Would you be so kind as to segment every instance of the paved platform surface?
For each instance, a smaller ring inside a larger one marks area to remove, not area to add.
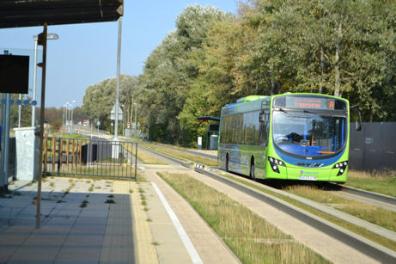
[[[186,231],[203,263],[234,264],[240,263],[240,261],[217,235],[192,207],[189,203],[185,200],[165,182],[157,175],[158,170],[150,169],[147,172],[147,179],[151,182],[158,186],[158,187],[164,195],[179,219],[181,224]],[[170,170],[171,172],[182,173],[186,173],[186,171],[182,168],[178,170]],[[160,240],[169,238],[167,236],[157,238]],[[167,262],[170,263],[190,263],[188,262]],[[165,245],[162,250],[166,250]]]
[[[169,214],[150,180],[140,182],[126,181],[82,179],[55,177],[49,177],[43,181],[41,226],[40,230],[35,228],[35,198],[37,185],[26,182],[18,181],[9,186],[13,194],[0,198],[0,263],[85,263],[129,263],[150,264],[199,263],[192,258],[179,233]],[[208,260],[206,255],[217,256],[221,256],[215,248],[209,248],[210,242],[203,252],[203,259]],[[196,228],[194,238],[202,229],[199,225],[195,226],[190,225],[188,232]],[[177,216],[182,217],[183,211],[177,209]],[[176,206],[172,199],[171,207]],[[216,263],[233,263],[231,262],[222,262],[216,261]],[[217,239],[212,233],[211,239]],[[203,263],[215,263],[211,261]],[[162,183],[161,189],[165,188]]]
[[[13,196],[0,198],[0,263],[135,263],[134,225],[137,219],[133,215],[133,199],[130,191],[137,193],[136,183],[114,181],[60,178],[47,178],[43,184],[41,228],[35,230],[35,192],[38,186],[24,182],[17,182],[9,188],[16,191]]]

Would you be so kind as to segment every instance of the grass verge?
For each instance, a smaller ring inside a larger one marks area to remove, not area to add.
[[[201,156],[197,154],[193,154],[182,150],[179,150],[173,147],[169,147],[162,145],[145,143],[144,145],[149,148],[155,151],[169,155],[179,159],[183,159],[188,160],[208,166],[217,166],[218,164],[217,160],[206,158]]]
[[[88,137],[84,135],[78,134],[60,133],[53,133],[55,134],[51,134],[51,136],[59,137],[63,139],[88,139]]]
[[[396,212],[390,211],[380,207],[371,205],[350,199],[342,197],[336,193],[329,191],[319,189],[312,186],[291,186],[287,191],[314,201],[325,204],[339,210],[350,214],[354,216],[396,232]]]
[[[155,157],[147,152],[140,149],[138,152],[138,159],[142,161],[145,164],[152,164],[163,165],[167,165],[168,163]]]
[[[222,176],[228,179],[242,184],[256,190],[270,195],[278,198],[288,203],[306,211],[324,219],[346,229],[364,237],[379,244],[396,251],[396,242],[383,237],[371,232],[368,230],[359,226],[355,225],[323,212],[306,205],[293,199],[288,197],[269,190],[253,183],[248,180],[244,179],[239,176],[232,176],[227,173],[222,173]]]
[[[371,172],[355,171],[349,171],[348,180],[346,184],[348,186],[354,187],[366,190],[396,197],[396,171],[380,172],[375,171]]]
[[[197,180],[182,174],[159,173],[159,175],[190,203],[194,208],[224,241],[243,263],[328,263],[328,261],[310,249],[294,240],[292,237],[285,234],[245,207],[223,194]]]
[[[138,148],[138,160],[139,160],[145,164],[153,164],[166,165],[167,163],[165,161],[161,160],[150,154],[148,152]],[[135,153],[135,147],[130,144],[123,144],[124,146],[130,154],[131,153],[134,157]]]

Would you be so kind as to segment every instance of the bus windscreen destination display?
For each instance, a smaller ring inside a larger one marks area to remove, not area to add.
[[[313,97],[291,96],[287,96],[286,98],[285,107],[288,108],[309,109],[331,110],[335,110],[335,99],[323,98]]]

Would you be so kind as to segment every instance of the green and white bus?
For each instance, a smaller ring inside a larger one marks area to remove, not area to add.
[[[236,103],[228,104],[222,108],[220,122],[220,132],[218,158],[220,168],[234,172],[254,178],[323,181],[337,182],[344,183],[347,179],[349,151],[349,102],[343,98],[319,94],[299,93],[288,93],[272,96],[250,96],[239,99]]]

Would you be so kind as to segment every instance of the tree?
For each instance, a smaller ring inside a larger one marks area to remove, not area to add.
[[[108,79],[96,84],[88,87],[84,96],[82,109],[87,115],[92,122],[100,121],[102,130],[103,129],[111,130],[110,112],[115,102],[116,79]],[[124,116],[124,122],[130,122],[132,115],[132,109],[134,97],[134,94],[137,89],[137,81],[136,77],[122,75],[120,82],[120,104],[126,113]]]
[[[374,121],[396,120],[396,32],[396,2],[391,0],[357,0],[353,1],[333,0],[246,0],[240,7],[237,15],[227,14],[211,7],[190,6],[181,13],[176,22],[176,30],[168,35],[146,60],[143,72],[139,77],[121,83],[126,87],[121,94],[126,119],[130,122],[133,111],[131,107],[136,101],[139,106],[139,123],[152,140],[189,145],[194,145],[196,136],[204,134],[206,127],[197,121],[197,117],[204,115],[220,115],[221,107],[241,97],[254,94],[265,95],[287,92],[310,92],[339,95],[350,100],[350,104],[361,111],[365,120]],[[93,118],[107,119],[114,100],[115,80],[107,80],[89,88],[84,99],[84,110]]]
[[[216,9],[210,7],[190,6],[178,17],[176,31],[168,35],[160,45],[148,58],[145,65],[144,72],[139,80],[140,86],[142,90],[140,104],[147,106],[144,110],[145,120],[142,122],[153,140],[160,140],[171,143],[189,144],[191,141],[191,134],[180,121],[181,116],[179,115],[185,105],[186,99],[193,88],[194,82],[199,76],[199,69],[203,54],[202,50],[209,31],[213,24],[218,21],[224,19],[227,15]]]

